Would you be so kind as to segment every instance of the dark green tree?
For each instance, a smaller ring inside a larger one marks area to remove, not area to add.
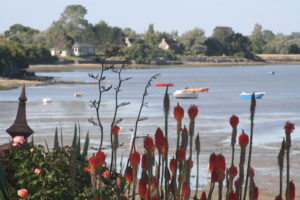
[[[253,52],[256,53],[263,53],[263,48],[265,44],[266,46],[266,40],[265,42],[264,37],[262,31],[262,26],[258,24],[255,24],[254,29],[252,32],[252,36],[251,34],[250,39],[252,46]]]
[[[191,30],[186,32],[180,37],[179,41],[184,45],[185,49],[186,52],[189,53],[194,54],[192,55],[204,54],[205,50],[204,42],[205,40],[205,31],[199,28],[195,28]]]
[[[159,45],[160,41],[159,35],[155,33],[154,29],[154,25],[152,24],[151,23],[148,27],[148,29],[144,35],[144,39],[146,43],[150,48],[155,47],[157,47]]]
[[[290,45],[288,52],[290,54],[300,54],[300,49],[298,45],[297,44],[294,44]]]

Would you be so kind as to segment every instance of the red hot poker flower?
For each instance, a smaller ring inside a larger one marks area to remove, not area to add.
[[[136,152],[133,152],[130,156],[130,164],[134,167],[138,167],[138,166],[140,162],[140,154],[139,153],[135,151]]]
[[[194,105],[191,105],[188,110],[188,114],[190,119],[195,119],[198,113],[198,107]]]
[[[180,162],[184,160],[185,160],[186,150],[185,149],[181,147],[181,149],[180,147],[177,151],[177,157],[179,162]]]
[[[232,115],[230,119],[230,125],[234,128],[236,128],[239,122],[239,118],[237,116],[233,115]]]
[[[295,128],[293,123],[291,123],[288,121],[287,121],[284,127],[286,135],[287,134],[291,134]]]
[[[91,171],[90,168],[86,167],[84,167],[83,170],[87,172],[90,172]]]
[[[145,179],[143,178],[139,180],[138,187],[138,194],[139,194],[142,199],[146,193],[147,187],[147,183]]]
[[[182,186],[182,188],[181,195],[185,197],[185,195],[186,197],[188,193],[189,195],[190,191],[188,190],[190,190],[188,182],[184,182]]]
[[[143,171],[145,171],[147,167],[147,154],[143,154],[142,159],[142,161],[141,166]]]
[[[238,197],[236,193],[230,192],[228,198],[228,200],[238,200]]]
[[[252,168],[250,168],[249,171],[249,175],[250,177],[254,177],[255,173],[254,169]]]
[[[128,166],[125,171],[125,179],[127,184],[131,184],[133,181],[133,169],[132,168]]]
[[[96,153],[96,157],[99,159],[100,165],[101,166],[104,164],[106,157],[105,153],[101,151],[100,151]]]
[[[259,191],[258,187],[255,186],[254,191],[254,195],[253,199],[256,200],[258,200],[259,195]],[[292,200],[291,198],[290,200]]]
[[[188,159],[189,160],[186,160],[185,164],[188,169],[192,169],[193,165],[193,161],[192,161]]]
[[[283,200],[282,197],[280,197],[279,195],[275,197],[275,200]]]
[[[216,157],[217,157],[215,153],[213,153],[210,155],[209,162],[209,170],[211,174],[215,169],[216,163]]]
[[[249,142],[249,138],[247,134],[242,131],[242,134],[238,137],[238,141],[241,148],[246,148],[246,146],[247,146]]]
[[[155,142],[157,149],[161,152],[162,149],[165,144],[165,138],[161,129],[159,128],[157,128],[155,135]]]
[[[109,170],[105,170],[104,172],[103,170],[102,176],[107,179],[107,177],[108,179],[110,175]]]
[[[289,199],[290,200],[295,200],[295,186],[293,182],[294,181],[290,181],[289,186],[290,186]]]
[[[200,200],[207,200],[205,191],[203,191],[201,195]]]
[[[224,173],[226,168],[225,158],[222,154],[218,154],[216,158],[216,168],[215,168],[218,173],[220,172]]]
[[[151,152],[155,150],[155,146],[152,138],[148,136],[147,135],[144,139],[144,148],[148,151],[146,152]]]
[[[174,118],[178,121],[180,121],[184,116],[184,111],[182,107],[181,107],[178,103],[176,107],[174,107]]]
[[[170,161],[170,165],[169,166],[172,174],[173,176],[177,167],[177,163],[175,158],[173,157]]]
[[[100,167],[101,165],[100,166],[100,161],[98,157],[94,156],[92,156],[91,158],[90,156],[88,163],[89,161],[89,164],[92,169],[96,169]]]
[[[237,167],[235,166],[231,166],[231,167],[227,169],[227,174],[233,178],[236,176],[238,171],[237,172]]]
[[[114,135],[118,134],[118,133],[120,129],[120,127],[116,125],[115,125],[111,127],[111,133]]]

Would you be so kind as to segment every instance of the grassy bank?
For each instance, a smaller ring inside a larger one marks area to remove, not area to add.
[[[6,90],[16,88],[20,86],[25,84],[26,85],[43,85],[44,83],[43,81],[33,80],[26,80],[12,79],[0,78],[0,90]]]

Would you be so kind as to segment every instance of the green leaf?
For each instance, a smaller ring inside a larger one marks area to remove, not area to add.
[[[75,124],[74,130],[74,134],[72,144],[72,148],[75,149],[76,148],[77,138],[77,125]]]
[[[85,139],[84,148],[83,146],[82,156],[87,156],[89,143],[90,142],[89,133],[88,131]]]
[[[4,172],[0,164],[0,195],[1,199],[8,200],[10,199],[10,192],[8,184],[4,174]]]
[[[46,147],[48,152],[50,152],[50,151],[47,141],[44,139]]]
[[[54,141],[54,146],[53,147],[54,149],[59,148],[58,135],[58,130],[56,126]]]

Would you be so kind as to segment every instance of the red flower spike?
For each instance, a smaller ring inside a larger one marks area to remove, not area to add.
[[[180,147],[177,151],[177,157],[179,162],[180,162],[184,160],[185,160],[186,150],[185,149],[181,147],[181,149]]]
[[[191,105],[188,110],[188,114],[190,119],[195,119],[198,113],[198,107],[194,105]]]
[[[125,180],[127,184],[131,184],[133,181],[133,169],[132,168],[128,166],[125,171]]]
[[[96,196],[95,200],[100,200],[100,196]]]
[[[152,138],[148,136],[147,135],[144,139],[144,148],[148,151],[146,152],[151,152],[155,150],[155,146]]]
[[[283,200],[282,197],[280,197],[279,195],[275,197],[275,200]]]
[[[116,125],[115,125],[111,127],[111,133],[114,135],[118,134],[118,133],[120,129],[120,127]]]
[[[139,153],[135,151],[136,152],[133,152],[130,156],[130,164],[134,167],[138,167],[138,166],[140,162],[140,154]]]
[[[159,197],[158,196],[154,196],[154,198],[153,196],[151,200],[159,200]]]
[[[94,156],[92,156],[91,158],[90,156],[88,163],[89,161],[90,168],[95,169],[100,167],[101,165],[100,166],[100,161],[98,157]]]
[[[213,153],[210,155],[209,162],[209,170],[211,174],[214,170],[216,165],[216,159],[217,157],[215,153]]]
[[[181,195],[185,197],[186,196],[188,196],[186,195],[190,193],[189,190],[190,190],[188,182],[184,182],[182,186]]]
[[[285,133],[287,134],[291,134],[295,128],[293,123],[292,123],[288,121],[287,121],[285,125],[284,124]]]
[[[155,144],[158,150],[161,151],[163,147],[164,145],[165,147],[165,138],[161,129],[159,128],[157,128],[155,135]]]
[[[259,191],[258,187],[255,186],[254,191],[254,195],[253,199],[256,200],[258,200],[259,195]],[[295,199],[291,199],[289,200],[293,200]]]
[[[184,116],[184,111],[182,107],[181,107],[178,103],[176,107],[174,107],[174,118],[178,121],[180,121]]]
[[[233,115],[232,115],[230,119],[230,125],[234,128],[236,128],[239,122],[239,118],[237,116]]]
[[[235,166],[231,166],[231,167],[227,169],[227,174],[233,178],[237,175],[238,171],[237,172],[237,167]]]
[[[290,181],[289,185],[290,189],[289,196],[289,200],[295,200],[295,186],[293,182],[294,181]]]
[[[247,146],[249,142],[249,138],[247,134],[242,131],[242,135],[241,133],[239,137],[238,136],[238,141],[241,148],[246,148],[246,146]]]
[[[234,185],[237,190],[239,183],[239,179],[237,179],[234,181]]]
[[[83,170],[87,172],[90,172],[91,171],[89,167],[84,167]]]
[[[188,159],[187,161],[186,159],[185,165],[186,165],[188,169],[192,169],[193,165],[193,161],[192,161]]]
[[[218,182],[218,175],[215,170],[213,172],[212,170],[211,177],[211,182],[215,183]]]
[[[175,158],[173,157],[170,161],[169,167],[171,171],[171,172],[173,176],[177,167],[177,163]]]
[[[224,173],[226,168],[225,158],[222,154],[218,154],[216,158],[216,168],[215,168],[218,174],[220,172]]]
[[[142,161],[141,166],[143,171],[145,171],[147,167],[147,154],[143,154],[142,159]]]
[[[200,199],[201,200],[207,200],[205,191],[204,190],[201,194]]]
[[[152,176],[151,181],[151,189],[154,190],[157,188],[157,180],[155,176]]]
[[[249,175],[250,177],[254,177],[255,173],[254,169],[252,168],[250,168],[249,171]]]
[[[146,193],[147,189],[147,184],[146,180],[142,178],[142,179],[139,180],[138,187],[138,193],[141,198],[143,198]]]
[[[99,159],[100,165],[101,166],[104,164],[106,157],[105,153],[101,151],[100,151],[96,153],[96,157]]]
[[[230,192],[228,198],[228,200],[238,200],[238,197],[236,193]]]

